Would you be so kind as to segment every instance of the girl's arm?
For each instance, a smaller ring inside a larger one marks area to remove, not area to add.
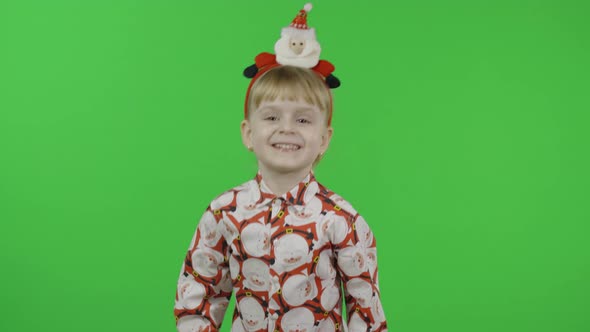
[[[232,291],[232,286],[228,264],[226,259],[228,248],[227,244],[220,232],[221,213],[217,210],[212,210],[210,205],[201,218],[188,250],[182,266],[178,282],[174,312],[178,331],[182,332],[191,331],[218,331],[223,320]]]
[[[381,302],[377,274],[376,240],[368,225],[360,215],[356,214],[353,218],[349,218],[349,231],[345,239],[336,246],[335,254],[337,259],[337,268],[342,279],[344,290],[348,322],[348,332],[365,332],[369,326],[371,332],[387,330],[387,325]]]

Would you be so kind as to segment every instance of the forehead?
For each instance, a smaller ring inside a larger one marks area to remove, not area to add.
[[[255,93],[254,105],[259,107],[262,103],[285,102],[298,102],[318,106],[322,104],[322,97],[320,92],[309,89],[305,89],[304,87],[295,85],[293,86],[283,85],[281,86],[274,86]]]
[[[318,114],[321,112],[318,106],[303,101],[279,100],[273,101],[264,101],[256,108],[255,112],[291,112],[313,114]]]
[[[326,108],[325,104],[331,100],[329,93],[326,87],[317,82],[317,78],[313,76],[314,80],[301,78],[298,79],[276,78],[276,82],[272,82],[275,77],[266,78],[269,73],[265,73],[252,88],[249,102],[253,109],[258,109],[263,102],[281,102],[285,101],[302,102],[318,106],[320,108]]]

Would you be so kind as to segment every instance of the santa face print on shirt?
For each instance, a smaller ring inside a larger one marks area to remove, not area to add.
[[[340,289],[337,285],[334,279],[330,280],[326,280],[322,281],[322,286],[323,290],[322,295],[320,301],[322,307],[325,312],[329,312],[334,309],[340,299]]]
[[[254,298],[246,297],[239,301],[240,313],[242,317],[241,321],[243,326],[246,331],[255,331],[261,329],[266,326],[266,322],[265,313],[263,308]]]
[[[215,323],[219,325],[223,320],[224,315],[228,305],[228,300],[225,298],[216,298],[210,300],[210,305],[211,303],[210,310],[211,316],[213,319]]]
[[[373,235],[368,225],[362,216],[359,216],[356,221],[355,223],[355,227],[357,231],[361,245],[367,248],[371,246],[373,242]]]
[[[327,319],[322,320],[320,324],[318,326],[318,331],[321,332],[334,332],[336,331],[336,327],[333,321],[330,317],[325,318]]]
[[[289,213],[285,219],[285,225],[300,226],[311,223],[315,221],[322,210],[322,202],[314,195],[318,192],[318,187],[317,183],[311,183],[308,187],[303,198],[304,205],[289,205],[288,209]]]
[[[322,207],[320,199],[314,198],[307,204],[303,206],[289,206],[289,214],[286,219],[285,224],[288,225],[299,226],[307,224],[313,222],[317,216],[321,211]]]
[[[346,286],[349,291],[349,294],[353,296],[357,301],[362,308],[366,308],[370,307],[372,298],[373,288],[371,284],[364,280],[359,278],[353,278],[347,282]]]
[[[210,247],[214,247],[220,238],[221,234],[218,230],[218,225],[216,220],[211,212],[206,212],[203,216],[200,221],[198,226],[201,233],[201,238],[204,245]]]
[[[249,181],[244,188],[237,193],[236,198],[236,212],[235,210],[236,219],[241,220],[250,218],[260,212],[260,211],[256,204],[260,198],[260,192],[255,182]]]
[[[212,287],[218,292],[231,292],[233,287],[233,285],[230,273],[231,272],[226,269],[225,270],[221,270],[221,278],[218,284]]]
[[[360,242],[353,246],[347,247],[341,250],[338,256],[338,264],[344,273],[350,276],[357,276],[366,271],[367,269],[367,260],[364,246],[359,245]]]
[[[318,293],[317,287],[315,283],[315,277],[313,274],[310,276],[302,274],[297,274],[287,278],[284,284],[282,293],[283,297],[288,304],[292,306],[299,306],[307,301],[312,299],[316,297]]]
[[[341,196],[337,194],[330,195],[330,199],[340,207],[352,215],[356,215],[358,213],[357,212],[348,201],[344,200]]]
[[[242,230],[241,239],[245,250],[248,255],[255,257],[261,257],[268,254],[270,251],[270,231],[271,225],[269,224],[265,225],[261,223],[251,223]]]
[[[234,240],[239,234],[239,232],[237,228],[228,217],[226,212],[224,210],[223,214],[223,218],[219,225],[219,231],[225,239],[227,243],[232,243]]]
[[[373,246],[373,248],[367,248],[366,251],[367,264],[369,269],[370,275],[376,278],[375,271],[376,273],[377,267],[376,255],[376,250]]]
[[[314,322],[315,324],[314,316],[310,310],[306,308],[295,308],[286,313],[282,318],[281,325],[285,331],[290,332],[310,332],[314,331]]]
[[[337,215],[332,212],[329,212],[322,218],[317,222],[316,227],[316,231],[318,235],[318,239],[315,246],[320,246],[327,242],[331,242],[337,244],[341,243],[346,237],[349,231],[349,228],[345,218]]]
[[[194,270],[199,274],[208,277],[212,277],[216,276],[218,272],[217,268],[219,264],[223,262],[223,255],[216,251],[206,247],[201,247],[196,249],[192,256],[193,266],[194,264]]]
[[[348,328],[349,331],[366,331],[367,329],[367,325],[357,312],[354,312],[351,317],[350,320]]]
[[[216,210],[229,204],[233,201],[234,196],[234,192],[228,191],[230,192],[224,192],[224,193],[220,195],[211,202],[211,208],[212,210]]]
[[[179,279],[177,290],[178,301],[176,303],[177,308],[189,309],[193,309],[197,307],[201,304],[206,293],[205,287],[200,283],[199,283],[191,276],[182,274]]]
[[[240,273],[240,265],[236,258],[232,255],[230,255],[229,260],[229,267],[230,275],[232,280],[236,280],[236,279]]]
[[[375,321],[375,325],[378,325],[385,321],[385,316],[383,311],[381,302],[379,297],[375,296],[372,300],[371,311]]]
[[[199,317],[193,317],[187,316],[179,319],[177,323],[178,330],[184,332],[211,332],[210,324],[206,319]]]
[[[285,235],[274,241],[275,265],[272,267],[279,273],[290,271],[298,267],[311,261],[313,253],[309,251],[309,246],[306,240],[298,234],[293,233]]]
[[[263,101],[256,110],[251,113],[249,119],[243,120],[242,125],[242,137],[245,145],[252,147],[260,168],[270,173],[288,173],[305,175],[310,169],[316,158],[327,149],[333,129],[326,127],[324,113],[316,106],[300,100],[293,101],[278,99],[273,101]]]
[[[259,291],[268,291],[270,288],[269,276],[270,276],[269,268],[267,264],[261,260],[254,258],[250,258],[243,262],[243,274],[245,278],[244,282],[244,286],[250,290]]]
[[[337,272],[332,261],[333,257],[331,254],[331,250],[324,250],[320,253],[316,268],[316,275],[323,279],[332,279],[336,277]]]

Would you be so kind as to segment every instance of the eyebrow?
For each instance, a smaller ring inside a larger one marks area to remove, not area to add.
[[[295,109],[295,112],[313,112],[315,109],[311,107],[299,107]],[[278,107],[274,106],[270,105],[272,106],[265,106],[262,108],[258,110],[260,111],[264,111],[268,110],[273,111],[280,111],[282,110]]]

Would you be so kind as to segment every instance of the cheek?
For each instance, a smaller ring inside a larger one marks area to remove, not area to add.
[[[308,135],[308,141],[313,143],[315,146],[320,147],[324,141],[323,134],[324,129],[322,128],[316,128],[313,132]]]
[[[261,143],[266,142],[269,136],[271,131],[267,128],[263,129],[257,130],[256,131],[252,133],[251,137],[253,142]]]

